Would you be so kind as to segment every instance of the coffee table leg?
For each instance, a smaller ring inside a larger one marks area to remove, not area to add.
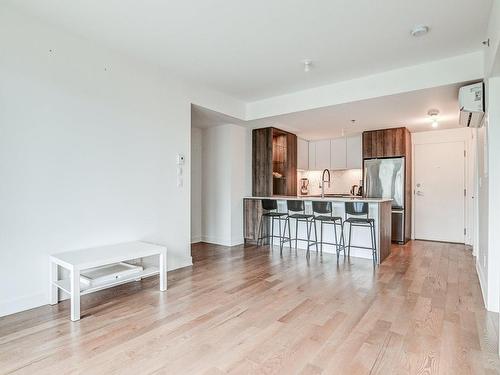
[[[50,283],[49,287],[50,297],[49,295],[51,305],[54,305],[58,303],[58,288],[54,283],[59,280],[58,279],[58,265],[51,260],[50,263]]]
[[[80,272],[77,268],[70,271],[71,294],[71,320],[76,321],[80,320]]]

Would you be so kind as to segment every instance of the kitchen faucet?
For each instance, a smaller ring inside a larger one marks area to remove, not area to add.
[[[321,189],[322,189],[321,198],[324,198],[324,187],[326,181],[328,184],[329,189],[330,188],[330,184],[331,180],[330,173],[329,169],[324,169],[323,174],[322,172],[322,176]],[[329,174],[328,175],[328,180],[325,180],[325,173]]]

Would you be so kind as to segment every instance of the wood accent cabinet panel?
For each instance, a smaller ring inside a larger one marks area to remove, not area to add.
[[[368,131],[363,133],[363,158],[366,159],[371,158],[394,157],[406,156],[407,145],[406,140],[410,133],[406,128],[393,128],[391,129]]]
[[[252,133],[252,196],[268,196],[272,195],[273,184],[272,177],[273,168],[272,155],[272,132],[271,128],[266,128],[262,129],[255,129]]]
[[[285,195],[297,195],[297,136],[289,132],[286,137],[287,137],[287,160],[285,165],[286,175],[286,188]]]
[[[255,199],[248,199],[244,198],[243,201],[244,209],[243,207],[244,233],[244,241],[251,243],[256,243],[258,238],[258,233],[259,229],[260,219],[263,213],[261,200]],[[263,236],[266,236],[268,230],[266,224],[263,227]]]
[[[252,132],[252,196],[296,195],[297,189],[297,138],[294,134],[274,128],[270,127],[268,128],[254,129]]]

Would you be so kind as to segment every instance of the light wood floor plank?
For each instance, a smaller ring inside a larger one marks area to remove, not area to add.
[[[415,241],[402,246],[393,245],[393,254],[375,269],[370,260],[354,258],[337,261],[336,256],[312,252],[309,260],[299,251],[284,249],[282,257],[277,248],[247,246],[228,247],[206,244],[193,245],[194,266],[168,273],[169,289],[165,294],[158,291],[158,279],[151,278],[82,297],[82,319],[78,322],[69,321],[69,301],[0,318],[0,374],[246,374],[500,374],[500,361],[498,357],[498,315],[485,311],[471,250],[463,245]]]

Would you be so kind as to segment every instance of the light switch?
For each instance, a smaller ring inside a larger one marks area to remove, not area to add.
[[[185,159],[184,155],[178,153],[176,156],[176,161],[177,165],[183,165],[185,163]]]

